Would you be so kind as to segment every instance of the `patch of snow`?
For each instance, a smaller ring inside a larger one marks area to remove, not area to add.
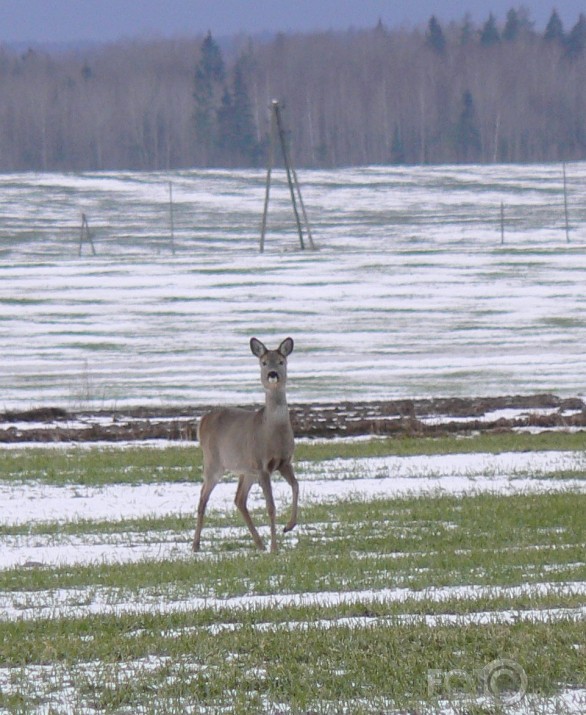
[[[86,587],[46,591],[0,592],[0,620],[37,620],[45,618],[76,618],[97,615],[145,614],[154,610],[158,613],[180,613],[209,609],[215,610],[246,611],[263,608],[274,609],[289,607],[328,607],[360,603],[381,604],[429,601],[437,603],[450,600],[463,600],[470,601],[495,598],[543,597],[554,594],[560,596],[586,596],[586,582],[566,583],[552,582],[509,587],[497,586],[459,586],[427,589],[419,591],[407,588],[333,592],[284,593],[265,595],[256,594],[229,598],[201,597],[196,595],[166,600],[162,600],[159,592],[142,589],[138,601],[135,593],[121,588]],[[576,614],[583,614],[580,609]]]

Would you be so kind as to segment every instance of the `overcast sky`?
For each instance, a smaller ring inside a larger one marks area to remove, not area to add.
[[[586,12],[586,2],[582,0],[426,0],[0,0],[0,42],[36,43],[41,42],[67,43],[85,41],[106,42],[123,38],[166,37],[196,35],[210,31],[217,37],[243,32],[249,34],[279,31],[343,30],[353,27],[373,27],[380,17],[388,27],[404,25],[410,27],[425,24],[433,13],[443,22],[462,19],[467,12],[477,22],[485,21],[491,11],[502,22],[511,7],[525,6],[539,29],[543,28],[555,6],[567,30],[572,27],[582,11]]]

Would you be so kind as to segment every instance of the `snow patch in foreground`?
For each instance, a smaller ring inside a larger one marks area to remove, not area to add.
[[[302,462],[297,465],[301,502],[321,503],[358,497],[363,499],[386,498],[437,493],[460,495],[488,492],[505,494],[570,491],[585,492],[586,455],[582,452],[547,452],[530,453],[470,454],[325,460],[321,462]],[[187,515],[195,515],[200,483],[119,484],[98,486],[70,485],[55,486],[32,480],[0,484],[0,522],[7,526],[48,522],[61,523],[80,520],[114,520]],[[233,510],[236,481],[228,478],[211,493],[210,508],[222,510]],[[290,501],[290,488],[282,479],[274,479],[274,493],[281,510],[287,508]],[[260,488],[256,487],[252,490],[249,504],[254,508],[265,506]],[[554,478],[561,473],[576,473],[576,478]]]

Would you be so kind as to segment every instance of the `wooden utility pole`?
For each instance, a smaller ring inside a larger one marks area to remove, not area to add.
[[[275,157],[275,143],[278,136],[285,167],[287,178],[301,249],[305,250],[305,244],[302,224],[297,204],[299,202],[309,246],[315,250],[313,239],[296,172],[292,164],[286,138],[286,134],[281,115],[281,111],[278,100],[273,100],[271,104],[269,158],[266,183],[264,208],[262,221],[260,243],[260,252],[264,251],[272,171]]]
[[[84,238],[89,243],[91,247],[92,253],[95,257],[96,252],[92,237],[89,229],[89,225],[87,217],[85,213],[82,213],[82,220],[80,232],[79,251],[79,257],[82,253],[82,249]]]
[[[265,197],[263,215],[261,229],[260,245],[259,248],[261,253],[264,252],[264,247],[269,200],[272,169],[274,162],[274,147],[275,125],[276,122],[275,113],[271,107],[270,121],[269,152],[267,172],[265,192]]]

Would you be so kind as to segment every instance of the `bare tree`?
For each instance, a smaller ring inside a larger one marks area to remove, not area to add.
[[[525,9],[511,10],[501,22],[493,15],[479,28],[466,18],[443,26],[433,17],[425,27],[389,29],[381,23],[369,30],[280,35],[267,41],[240,40],[220,48],[210,36],[182,40],[124,41],[80,52],[54,53],[31,51],[20,54],[0,48],[0,170],[165,169],[210,165],[249,166],[262,163],[268,143],[268,107],[275,97],[284,106],[296,165],[309,166],[472,161],[455,138],[462,126],[464,92],[472,96],[479,147],[475,161],[549,161],[585,159],[586,152],[586,19],[580,15],[567,34],[554,10],[544,31],[536,31]]]

